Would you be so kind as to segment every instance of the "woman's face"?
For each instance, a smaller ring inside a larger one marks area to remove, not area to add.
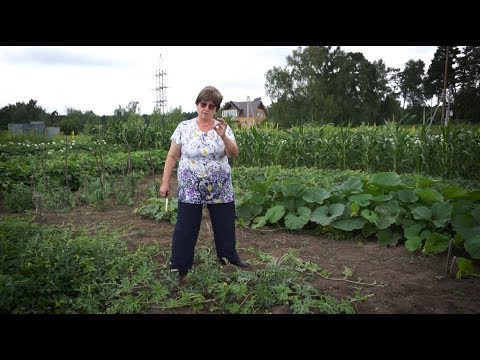
[[[212,119],[216,111],[216,107],[214,103],[210,101],[200,101],[197,105],[197,112],[199,116],[200,117],[206,120]]]

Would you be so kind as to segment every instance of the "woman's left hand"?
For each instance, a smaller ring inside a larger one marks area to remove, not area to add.
[[[221,138],[224,139],[227,127],[227,124],[223,118],[221,118],[217,119],[218,123],[214,126],[214,129]]]

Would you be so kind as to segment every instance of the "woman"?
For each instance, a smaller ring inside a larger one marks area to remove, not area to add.
[[[212,117],[220,107],[223,97],[219,91],[213,86],[208,86],[200,91],[195,102],[198,114],[197,118],[183,121],[179,124],[171,137],[171,144],[165,163],[162,182],[159,192],[161,197],[167,197],[169,193],[169,183],[172,172],[177,160],[180,159],[177,171],[178,183],[178,208],[177,221],[172,239],[172,252],[170,266],[172,271],[177,271],[184,277],[193,264],[194,250],[200,228],[203,204],[207,204],[212,224],[217,255],[221,263],[225,265],[225,259],[231,264],[244,268],[250,266],[238,256],[236,249],[234,196],[228,157],[237,157],[238,149],[233,132],[226,122],[222,119],[217,120]]]

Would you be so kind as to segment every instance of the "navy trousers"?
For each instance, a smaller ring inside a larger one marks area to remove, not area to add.
[[[187,270],[191,268],[194,256],[194,250],[197,240],[201,223],[203,205],[178,202],[178,207],[177,222],[174,231],[172,241],[172,252],[170,266],[172,269]],[[207,204],[212,224],[217,256],[226,259],[231,262],[239,259],[236,249],[235,222],[235,205],[233,201],[229,203],[213,204]]]

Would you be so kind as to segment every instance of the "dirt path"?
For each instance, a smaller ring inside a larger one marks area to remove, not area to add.
[[[293,234],[283,231],[255,231],[237,226],[237,240],[240,255],[247,260],[253,257],[251,249],[256,249],[280,257],[291,249],[296,250],[302,259],[315,262],[323,269],[329,271],[334,278],[343,278],[346,271],[351,274],[348,278],[352,282],[319,279],[314,285],[330,295],[340,298],[359,296],[367,299],[357,304],[357,313],[394,314],[424,313],[437,314],[467,314],[480,313],[480,278],[456,280],[445,276],[446,254],[436,255],[422,255],[418,253],[410,253],[403,245],[387,249],[374,242],[366,242],[360,238],[351,240],[333,240],[321,237],[302,234]],[[166,222],[158,222],[135,215],[133,210],[145,196],[146,186],[152,184],[152,178],[147,178],[142,181],[140,190],[133,206],[117,206],[100,211],[88,206],[77,207],[72,211],[61,213],[46,213],[37,221],[47,224],[73,224],[94,230],[99,227],[118,228],[124,229],[124,238],[133,247],[143,243],[158,242],[167,248],[170,244],[173,225]],[[207,210],[203,219],[197,246],[213,246]],[[0,217],[10,214],[1,206]],[[370,284],[376,282],[377,287],[354,282]],[[176,189],[175,183],[171,190],[174,194]],[[167,259],[158,259],[166,264]]]

